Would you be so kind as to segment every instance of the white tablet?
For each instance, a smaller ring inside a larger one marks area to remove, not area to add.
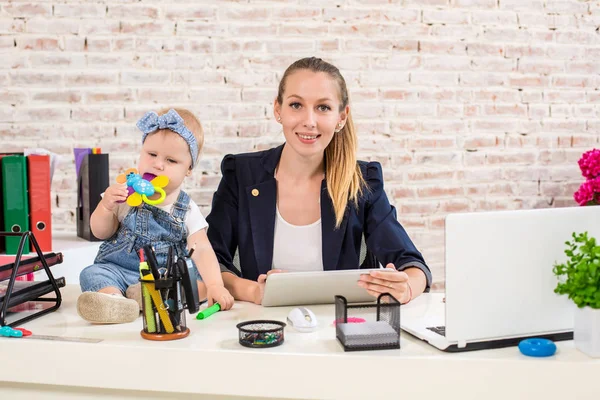
[[[376,301],[375,297],[369,295],[366,289],[360,287],[357,283],[361,274],[367,274],[371,271],[376,270],[382,271],[386,269],[354,269],[352,270],[318,271],[304,272],[286,272],[273,274],[268,277],[266,282],[262,305],[267,307],[272,306],[306,305],[315,304],[327,304],[334,303],[334,295],[343,295],[348,302],[361,302]]]

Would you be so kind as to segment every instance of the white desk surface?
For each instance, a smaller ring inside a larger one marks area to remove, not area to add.
[[[273,319],[284,321],[291,307],[266,308],[238,301],[232,310],[218,313],[203,321],[187,316],[191,334],[185,339],[167,342],[154,342],[141,339],[142,320],[120,325],[91,325],[78,317],[75,305],[79,290],[77,284],[62,288],[63,303],[59,310],[25,324],[34,334],[105,339],[97,344],[56,341],[0,338],[0,393],[2,398],[55,398],[185,398],[185,394],[197,394],[194,398],[222,399],[240,396],[251,398],[414,398],[436,398],[535,399],[573,399],[596,398],[600,371],[600,361],[589,358],[575,349],[572,341],[559,342],[557,355],[546,359],[527,358],[515,348],[446,354],[402,332],[400,350],[344,352],[335,338],[334,305],[310,306],[319,319],[319,329],[312,333],[299,333],[286,326],[284,343],[278,347],[266,349],[248,349],[238,344],[237,322],[255,319]],[[441,295],[423,295],[402,309],[403,313],[419,313],[441,304]]]

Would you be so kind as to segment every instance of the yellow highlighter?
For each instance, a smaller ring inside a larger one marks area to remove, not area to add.
[[[148,333],[156,333],[157,331],[156,323],[155,319],[155,315],[152,308],[152,299],[145,283],[141,283],[143,306],[145,316],[146,324],[146,329]],[[146,262],[142,261],[140,264],[140,278],[144,278],[142,274],[142,270],[144,269],[148,270],[148,266]]]
[[[174,333],[174,328],[168,314],[166,310],[167,308],[163,302],[160,293],[155,289],[154,278],[146,262],[142,262],[140,265],[140,273],[143,280],[148,281],[142,283],[142,287],[146,287],[154,303],[159,315],[159,317],[167,333]]]

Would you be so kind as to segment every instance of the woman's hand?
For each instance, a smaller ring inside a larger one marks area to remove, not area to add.
[[[253,301],[256,304],[261,305],[264,294],[264,290],[267,277],[272,274],[286,272],[283,270],[279,269],[275,269],[267,272],[267,274],[260,274],[257,280],[257,285],[254,292]]]
[[[389,293],[402,303],[408,303],[411,299],[411,292],[408,281],[409,279],[408,275],[404,272],[396,270],[394,264],[390,263],[386,265],[386,270],[376,271],[371,271],[370,274],[365,274],[361,275],[359,280],[358,285],[366,289],[368,293],[377,298],[382,293]]]

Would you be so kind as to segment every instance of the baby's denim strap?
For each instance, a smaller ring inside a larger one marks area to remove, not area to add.
[[[173,217],[179,222],[184,222],[186,215],[189,210],[189,206],[190,198],[183,190],[181,190],[177,199],[173,206],[172,213]]]

